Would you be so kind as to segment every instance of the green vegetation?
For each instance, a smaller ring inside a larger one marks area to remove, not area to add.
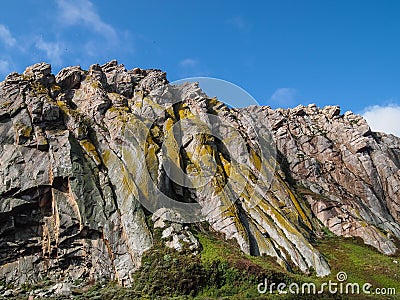
[[[165,247],[161,242],[157,242],[155,246],[143,256],[141,268],[134,275],[134,286],[130,288],[121,288],[115,283],[97,284],[79,296],[83,298],[110,299],[255,299],[260,296],[257,291],[257,284],[265,278],[269,280],[278,282],[283,281],[287,282],[287,272],[283,270],[271,259],[264,257],[251,257],[244,254],[238,249],[237,245],[230,241],[224,241],[222,237],[198,231],[195,234],[202,246],[201,254],[193,255],[188,248],[180,252]]]
[[[330,276],[323,278],[317,278],[314,274],[306,275],[299,272],[292,273],[285,270],[269,257],[254,257],[242,253],[233,241],[225,241],[222,236],[204,230],[205,225],[201,224],[192,228],[202,247],[200,254],[194,255],[187,248],[180,252],[167,248],[160,241],[161,230],[157,229],[155,235],[157,241],[152,249],[145,253],[142,260],[142,266],[134,275],[134,286],[124,289],[114,282],[93,282],[82,288],[73,290],[73,294],[76,299],[193,299],[201,300],[212,299],[364,299],[400,299],[400,254],[390,257],[381,254],[371,247],[364,244],[360,239],[335,237],[331,235],[319,241],[315,245],[328,260],[332,271]],[[358,283],[361,288],[367,282],[371,284],[371,292],[378,288],[395,288],[398,295],[394,296],[341,294],[330,294],[326,288],[324,293],[319,295],[300,295],[271,293],[259,294],[257,290],[257,285],[266,279],[268,283],[284,283],[288,286],[292,283],[296,283],[300,286],[304,283],[315,283],[318,292],[322,283],[338,282],[336,276],[338,272],[346,272],[348,277],[345,283]],[[28,291],[30,287],[23,287]]]
[[[362,240],[357,238],[345,238],[335,237],[325,239],[320,241],[317,247],[326,257],[332,269],[332,274],[327,278],[335,278],[337,273],[341,271],[345,272],[348,276],[347,282],[356,282],[361,285],[367,282],[372,284],[373,288],[387,288],[392,287],[396,289],[397,298],[393,299],[400,299],[400,254],[393,256],[385,256],[380,253],[374,248],[364,244]],[[375,299],[382,299],[379,296]]]
[[[251,299],[398,299],[400,296],[369,296],[362,294],[358,295],[330,294],[326,288],[322,295],[299,295],[270,293],[258,294],[257,285],[265,280],[269,282],[290,284],[315,283],[318,292],[320,285],[330,281],[338,282],[336,276],[338,272],[345,272],[348,276],[346,283],[358,283],[361,287],[367,282],[371,284],[371,291],[378,287],[395,288],[398,295],[400,291],[400,255],[389,257],[381,254],[371,247],[363,244],[361,240],[353,238],[349,239],[336,237],[330,234],[315,245],[325,256],[329,262],[333,273],[326,278],[318,278],[313,275],[305,275],[299,272],[290,273],[277,264],[273,258],[263,256],[259,257],[250,256],[242,253],[233,241],[225,241],[223,237],[200,229],[196,226],[194,231],[202,247],[200,254],[194,255],[187,249],[180,253],[165,247],[160,241],[149,251],[144,255],[141,268],[134,275],[135,285],[131,288],[121,288],[116,283],[96,284],[79,297],[85,298],[104,299]]]

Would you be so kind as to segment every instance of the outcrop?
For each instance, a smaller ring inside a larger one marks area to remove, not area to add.
[[[0,85],[0,277],[5,283],[22,284],[53,278],[60,282],[71,282],[79,278],[112,279],[128,287],[132,282],[132,274],[140,267],[142,254],[153,246],[155,228],[161,228],[166,245],[179,250],[188,245],[195,255],[200,246],[187,225],[193,222],[207,222],[212,229],[235,241],[243,252],[253,255],[270,255],[288,270],[294,268],[324,276],[330,273],[329,263],[312,244],[328,231],[340,236],[359,238],[388,256],[397,252],[396,242],[400,235],[400,139],[392,135],[373,132],[363,118],[350,112],[342,114],[339,107],[318,108],[314,105],[275,110],[265,106],[252,106],[240,109],[230,107],[214,98],[209,98],[195,82],[176,86],[168,83],[165,73],[159,70],[127,69],[114,60],[104,65],[93,65],[87,70],[69,66],[53,76],[50,64],[40,63],[27,68],[23,74],[11,73]]]

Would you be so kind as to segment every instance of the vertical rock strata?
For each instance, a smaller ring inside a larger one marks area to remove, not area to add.
[[[224,234],[227,239],[235,239],[242,250],[248,254],[273,256],[284,267],[316,272],[320,277],[330,273],[329,265],[312,244],[327,229],[340,236],[357,236],[387,255],[397,250],[392,238],[400,238],[400,170],[400,138],[373,132],[361,117],[348,112],[342,115],[338,107],[319,108],[312,106],[273,110],[267,107],[230,108],[216,99],[209,99],[196,84],[169,86],[164,73],[158,70],[126,69],[114,60],[104,65],[92,65],[87,72],[79,67],[68,67],[53,76],[50,65],[41,63],[28,67],[23,74],[12,73],[0,85],[0,278],[19,284],[38,281],[46,277],[64,280],[109,278],[130,286],[133,272],[140,266],[141,255],[153,245],[153,233],[146,220],[146,215],[159,212],[168,215],[168,210],[163,209],[163,195],[194,208],[192,219],[208,221],[213,229]],[[265,124],[277,147],[269,149],[257,136],[262,128],[251,124]],[[186,184],[177,182],[178,175],[172,176],[178,169],[191,178]],[[174,247],[180,249],[178,225],[173,225]],[[216,133],[198,129],[205,124],[210,128],[217,128]],[[194,236],[185,228],[185,236],[195,245]],[[202,182],[201,174],[209,174],[210,181]],[[181,130],[178,136],[173,134],[178,126]]]
[[[373,132],[363,118],[350,112],[341,115],[339,107],[326,107],[322,110],[314,105],[285,110],[258,110],[258,116],[270,120],[280,153],[285,159],[285,168],[291,181],[296,183],[297,190],[302,193],[309,204],[314,215],[330,230],[337,235],[348,237],[354,236],[362,238],[364,242],[378,249],[384,254],[392,254],[396,253],[396,247],[390,236],[400,237],[399,219],[400,215],[400,182],[400,160],[400,139],[396,136]]]

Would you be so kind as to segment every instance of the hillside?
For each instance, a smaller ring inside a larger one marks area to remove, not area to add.
[[[210,296],[224,296],[223,287],[243,286],[243,290],[254,287],[267,275],[276,280],[305,280],[309,278],[318,282],[348,268],[341,260],[354,264],[355,280],[367,280],[366,274],[379,272],[380,278],[392,278],[399,275],[398,250],[400,231],[400,139],[392,135],[372,132],[363,118],[350,112],[342,113],[339,107],[300,106],[288,110],[257,106],[239,109],[230,107],[215,98],[210,98],[194,83],[171,85],[161,70],[126,69],[114,60],[104,65],[92,65],[87,71],[77,67],[68,67],[53,75],[49,64],[40,63],[27,68],[23,74],[11,73],[0,85],[0,276],[4,292],[23,295],[37,289],[36,294],[85,294],[90,286],[110,281],[114,290],[139,287],[149,295],[199,295],[210,287],[220,291]],[[355,252],[372,256],[387,267],[376,270],[365,269],[363,264],[357,265]],[[376,279],[377,286],[395,282]],[[167,289],[175,282],[180,282],[176,288]]]

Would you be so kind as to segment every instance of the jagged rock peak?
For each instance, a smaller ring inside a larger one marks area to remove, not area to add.
[[[78,66],[67,67],[54,76],[48,63],[39,63],[27,68],[23,74],[11,73],[0,86],[0,279],[17,284],[36,282],[47,276],[68,283],[80,278],[113,279],[124,285],[132,284],[132,274],[140,267],[142,254],[153,246],[156,228],[163,229],[162,238],[166,245],[178,250],[188,243],[194,254],[199,253],[199,243],[186,225],[194,221],[206,221],[212,229],[235,241],[243,252],[253,255],[270,255],[287,269],[297,268],[306,273],[312,270],[320,277],[330,273],[329,264],[312,243],[327,231],[346,237],[358,237],[387,255],[397,252],[396,242],[400,235],[400,139],[394,136],[373,132],[363,118],[350,112],[342,114],[337,106],[318,107],[314,105],[300,106],[287,110],[256,106],[240,109],[231,108],[214,98],[209,98],[195,82],[177,86],[169,84],[164,71],[152,69],[146,70],[138,68],[128,70],[115,60],[102,65],[94,64],[87,71]]]

